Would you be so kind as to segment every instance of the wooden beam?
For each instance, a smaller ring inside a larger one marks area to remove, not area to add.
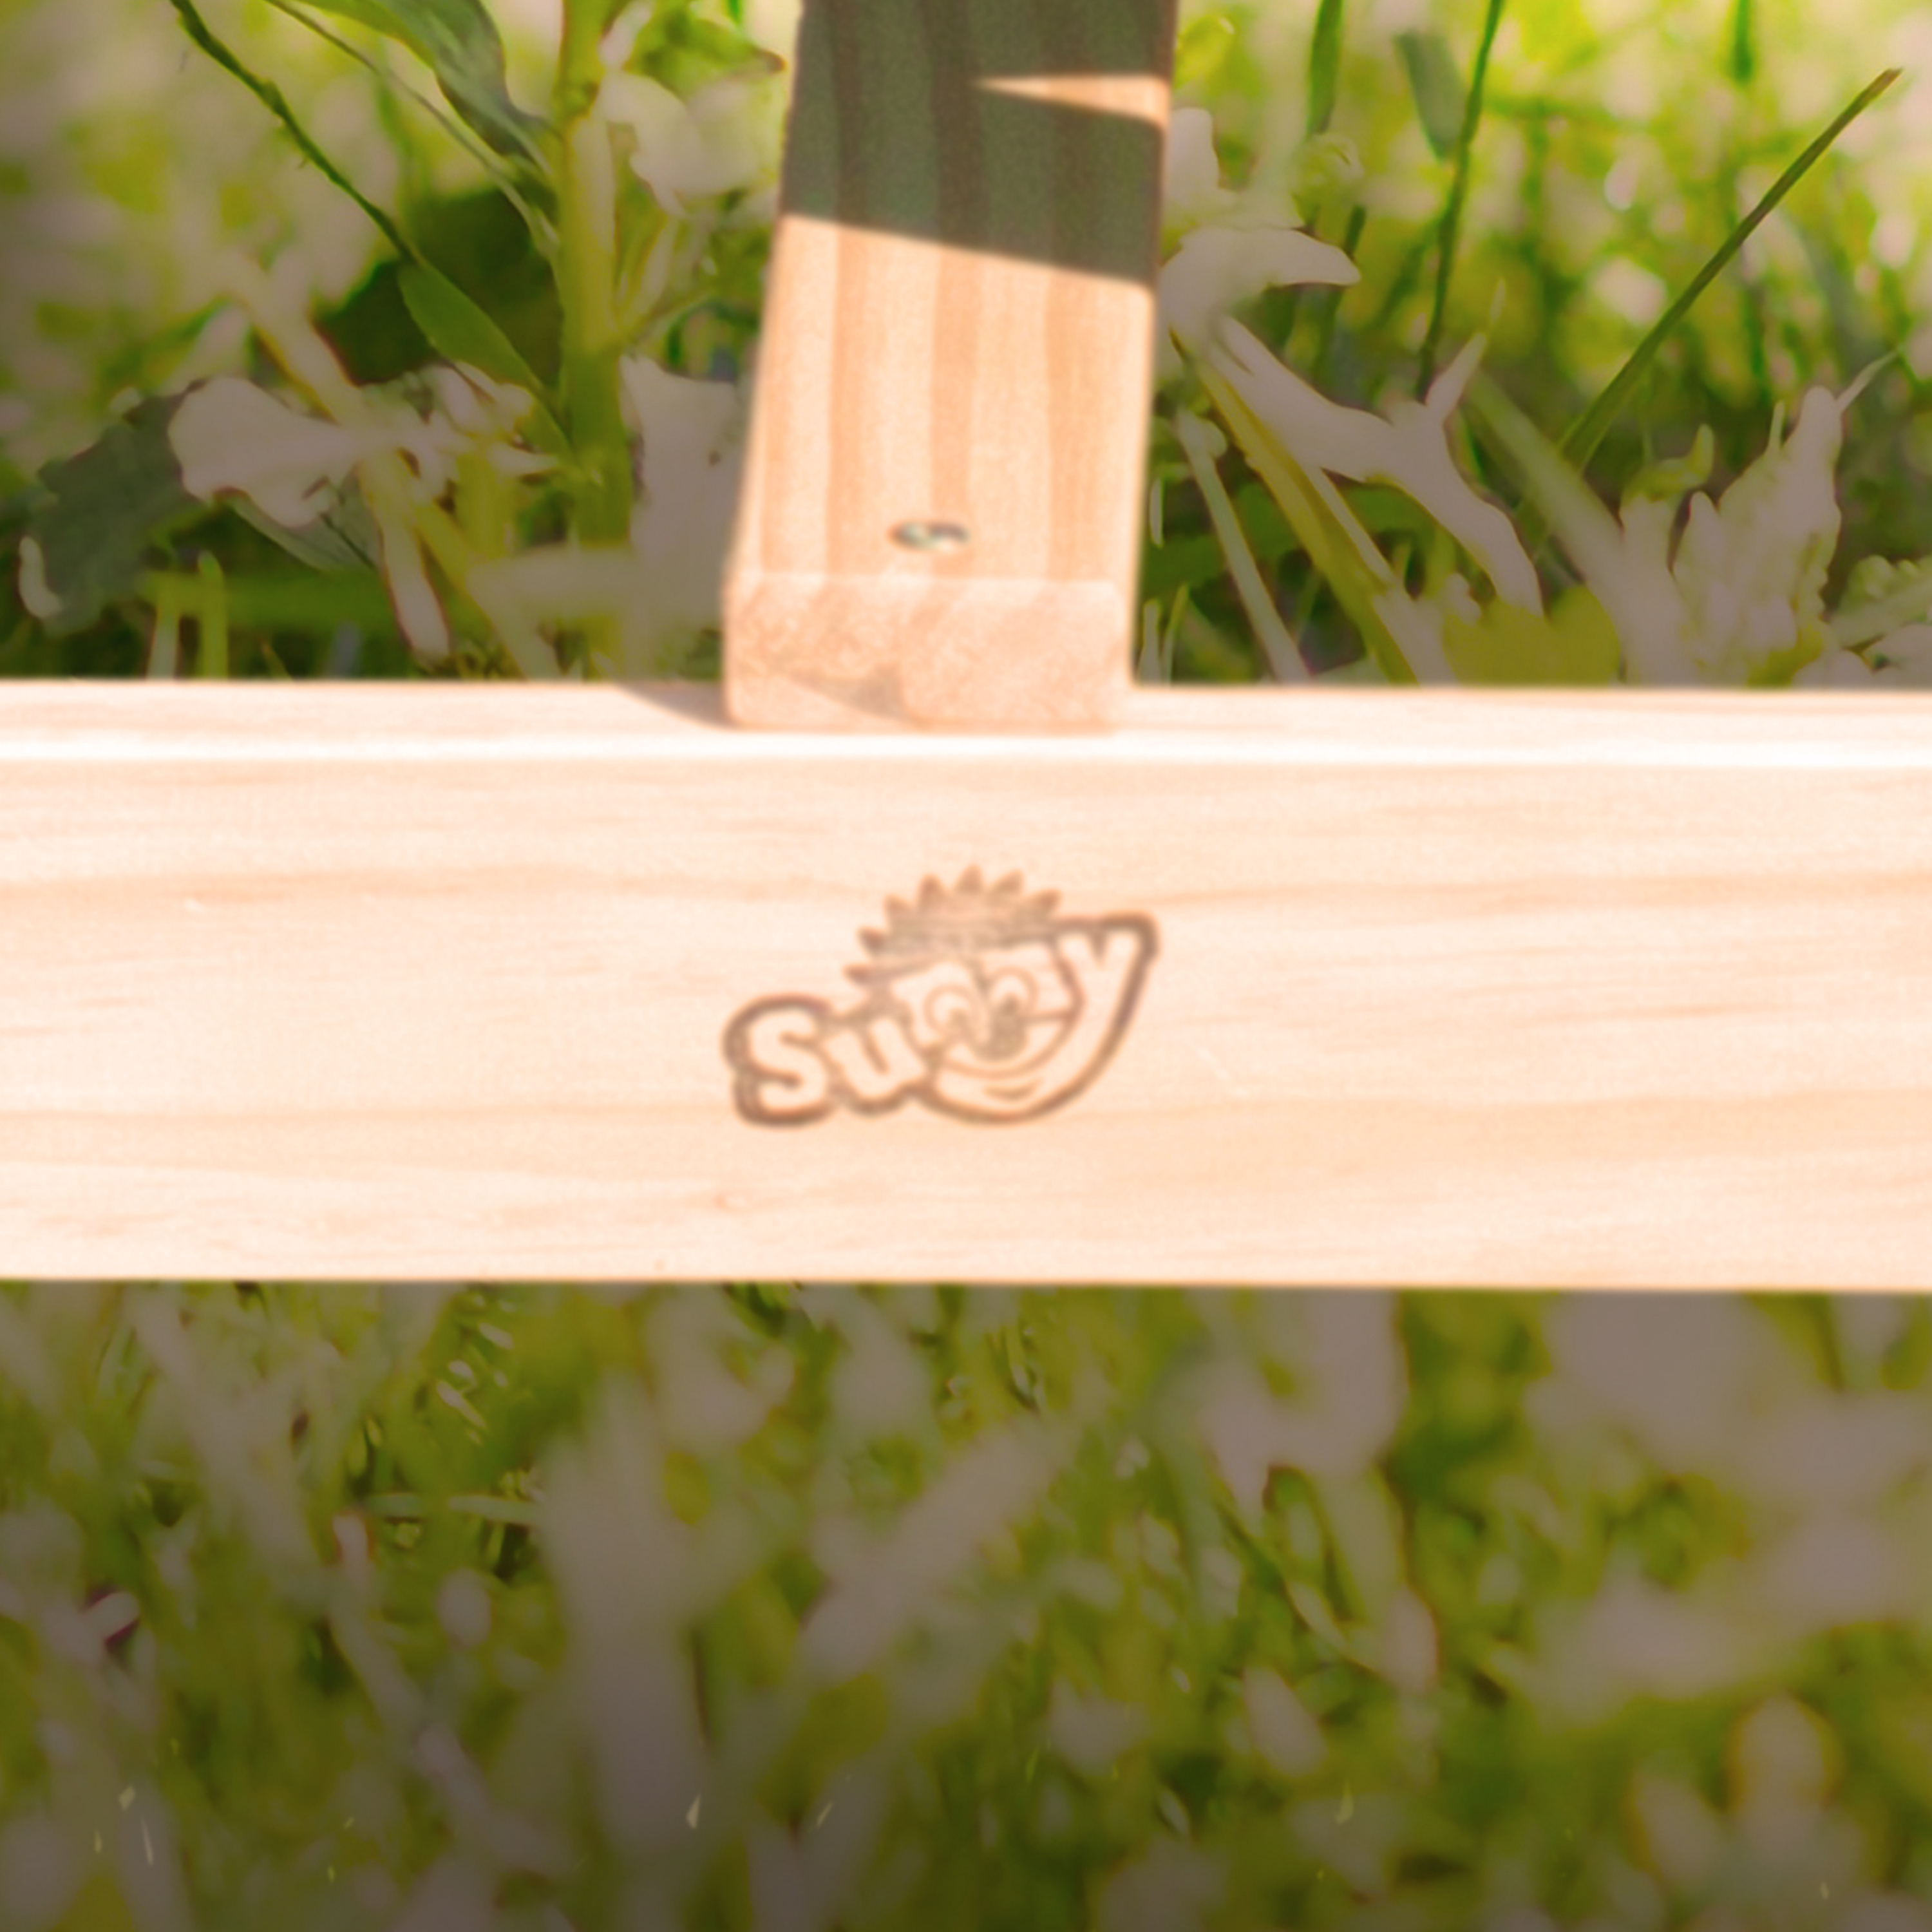
[[[1932,694],[1137,691],[1116,734],[1028,738],[743,734],[724,724],[715,688],[6,683],[0,701],[0,1257],[16,1276],[291,1279],[821,1279],[1922,1289],[1932,1282]]]

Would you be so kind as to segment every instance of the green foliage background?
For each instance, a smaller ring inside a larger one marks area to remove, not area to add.
[[[1932,1325],[1918,1302],[1887,1298],[1038,1292],[767,1283],[641,1289],[16,1283],[0,1287],[0,1932],[940,1927],[1929,1932],[1932,1790]],[[1165,296],[1244,327],[1252,353],[1182,328],[1156,398],[1143,677],[1923,682],[1932,346],[1932,24],[1903,4],[1320,4],[1184,8]],[[772,4],[328,6],[20,0],[0,13],[0,670],[14,676],[704,676],[716,668],[715,580],[755,342],[793,14]],[[586,176],[608,164],[618,198],[611,248],[568,238]],[[1311,281],[1311,237],[1346,252],[1359,280]],[[1811,142],[1817,149],[1747,238],[1740,229]]]
[[[763,1286],[644,1290],[46,1285],[0,1292],[0,1918],[10,1928],[858,1926],[1831,1928],[1908,1932],[1928,1922],[1928,1369],[1932,1330],[1919,1304],[1889,1299],[1114,1293]]]

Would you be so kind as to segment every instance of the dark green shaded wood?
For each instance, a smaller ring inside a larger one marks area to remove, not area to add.
[[[1170,76],[1174,45],[1174,0],[808,0],[800,25],[790,135],[781,200],[783,212],[1091,273],[1149,282],[1156,266],[1162,158],[1161,134],[1145,120],[1002,93],[988,82],[1080,76]]]

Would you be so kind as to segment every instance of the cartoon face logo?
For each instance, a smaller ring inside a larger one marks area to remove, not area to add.
[[[1112,1057],[1130,1021],[1158,943],[1154,922],[1138,913],[1085,920],[1056,917],[1057,893],[1025,896],[1018,874],[986,888],[975,867],[950,892],[928,877],[914,905],[889,898],[887,929],[860,934],[871,958],[846,974],[867,992],[859,1004],[838,1012],[823,1000],[794,996],[759,1000],[740,1011],[726,1028],[723,1045],[740,1114],[758,1125],[803,1125],[843,1108],[865,1115],[888,1112],[910,1097],[958,1119],[1007,1123],[1036,1117],[1070,1100],[1090,1085]]]

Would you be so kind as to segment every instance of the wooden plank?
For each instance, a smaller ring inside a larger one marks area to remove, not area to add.
[[[1108,724],[1128,688],[1153,364],[1160,170],[1174,41],[1172,0],[810,0],[802,17],[784,178],[767,284],[742,499],[724,586],[726,704],[741,724],[826,730],[928,728],[1046,730]]]
[[[724,724],[715,688],[0,684],[0,1256],[15,1276],[280,1279],[835,1279],[1923,1289],[1932,1278],[1932,694],[1138,691],[1118,734],[1022,739],[741,734]],[[823,1100],[813,1070],[844,1064],[866,1089],[853,1013],[899,1010],[846,975],[868,963],[919,972],[898,986],[935,1044],[905,1093],[788,1125],[754,1121]],[[1061,897],[1049,916],[974,932],[958,904],[919,914],[922,880],[954,885],[969,868]],[[974,1000],[990,974],[993,1000],[1044,988],[1026,1043],[982,1029],[978,1063],[947,1024],[1007,1024]]]

